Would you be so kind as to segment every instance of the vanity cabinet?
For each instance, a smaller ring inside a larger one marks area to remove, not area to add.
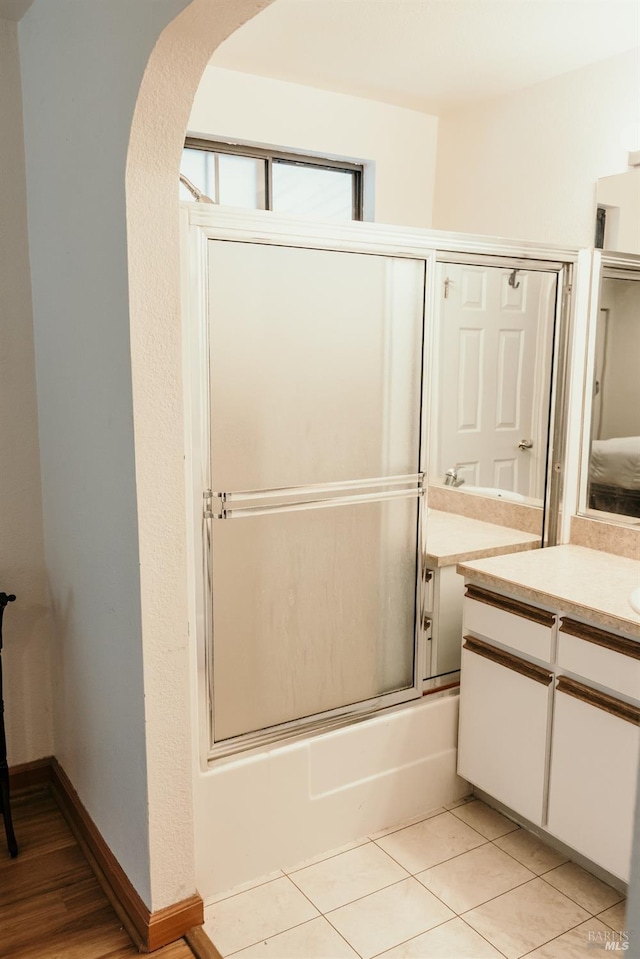
[[[552,736],[548,818],[548,830],[615,875],[627,880],[633,829],[640,734],[640,644],[633,640],[563,616],[560,622],[558,636],[557,675]]]
[[[430,623],[427,635],[426,659],[423,676],[426,682],[433,677],[438,677],[458,671],[460,666],[464,580],[456,571],[455,565],[425,569],[424,609],[426,617]]]
[[[462,653],[462,672],[464,691],[460,701],[460,731],[458,761],[459,774],[539,826],[542,822],[545,776],[547,760],[547,729],[550,716],[552,672],[502,650],[490,643],[466,635]]]
[[[549,784],[549,804],[547,828],[553,834],[616,876],[628,881],[633,829],[638,761],[640,709],[561,675],[556,685],[552,740],[552,757]]]
[[[628,882],[633,829],[640,734],[640,643],[630,637],[619,635],[563,615],[562,610],[544,609],[469,583],[464,601],[458,773],[525,819],[548,832],[612,874]]]
[[[458,768],[459,774],[535,824],[542,825],[548,754],[548,730],[551,712],[553,674],[550,668],[555,619],[552,613],[469,584],[466,590],[463,609],[463,631]],[[537,662],[530,655],[537,652]]]

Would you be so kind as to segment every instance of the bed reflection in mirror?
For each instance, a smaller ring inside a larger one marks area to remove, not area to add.
[[[621,276],[605,271],[601,280],[595,342],[590,454],[587,487],[587,505],[589,509],[640,519],[640,273],[635,277],[631,274]]]

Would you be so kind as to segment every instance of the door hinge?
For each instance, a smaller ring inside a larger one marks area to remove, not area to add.
[[[205,519],[209,519],[214,518],[214,514],[212,510],[212,506],[213,494],[212,490],[209,489],[204,491],[203,496],[203,515]]]
[[[443,293],[444,299],[447,299],[449,294],[449,288],[452,281],[448,277],[444,279],[443,288]]]

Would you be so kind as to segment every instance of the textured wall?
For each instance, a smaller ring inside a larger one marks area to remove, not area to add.
[[[494,100],[482,102],[459,112],[440,116],[433,227],[440,229],[489,234],[518,239],[578,246],[593,246],[596,179],[627,170],[627,155],[637,134],[640,109],[638,51],[632,51]]]
[[[0,19],[0,265],[0,408],[0,590],[17,593],[18,601],[5,612],[3,666],[9,764],[22,763],[50,755],[53,749],[50,637],[51,627],[44,563],[37,410],[27,224],[24,147],[17,24]]]
[[[127,163],[127,209],[131,343],[142,620],[144,655],[151,864],[154,907],[160,907],[175,899],[181,877],[194,875],[194,849],[192,783],[196,760],[191,751],[191,679],[188,626],[182,368],[182,349],[177,176],[191,104],[201,76],[216,46],[245,19],[267,5],[264,0],[194,0],[161,36],[148,63],[137,101]]]

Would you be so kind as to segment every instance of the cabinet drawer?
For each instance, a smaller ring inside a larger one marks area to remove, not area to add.
[[[550,782],[548,828],[555,836],[624,881],[628,881],[634,821],[638,752],[640,741],[640,710],[561,675],[556,686]]]
[[[569,671],[627,696],[640,700],[640,643],[612,634],[600,629],[565,617],[561,619],[558,634],[558,668]]]
[[[464,632],[472,631],[525,654],[546,662],[552,662],[553,641],[556,618],[552,613],[473,585],[467,585],[464,604]]]
[[[474,638],[465,636],[462,657],[458,767],[459,774],[535,824],[542,825],[543,817],[548,749],[548,728],[552,687],[552,673]]]

